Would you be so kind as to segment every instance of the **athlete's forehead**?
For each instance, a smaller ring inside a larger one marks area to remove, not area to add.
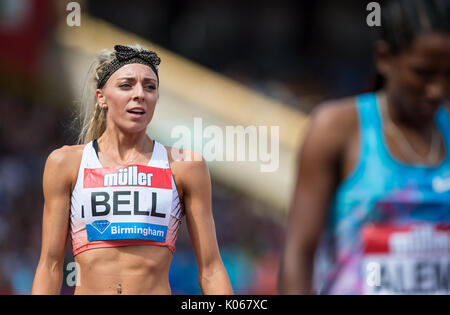
[[[116,81],[114,80],[118,80],[129,79],[140,80],[144,79],[157,81],[157,77],[155,73],[149,66],[142,64],[127,64],[119,69],[112,75],[110,79]]]
[[[423,55],[432,57],[432,54],[441,54],[446,55],[450,54],[450,34],[438,33],[427,33],[417,37],[414,41],[411,47],[411,51],[422,54]]]

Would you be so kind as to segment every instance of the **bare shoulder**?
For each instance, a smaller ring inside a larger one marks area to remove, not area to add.
[[[210,184],[209,173],[208,167],[206,161],[200,153],[194,150],[188,149],[182,149],[169,146],[165,146],[168,154],[170,165],[176,184],[184,190],[190,186],[197,185]]]
[[[70,165],[77,162],[81,162],[82,153],[85,145],[65,145],[61,147],[52,151],[49,155],[47,159],[47,164],[51,164],[55,166],[61,166],[65,165],[66,167],[70,167]]]
[[[189,169],[202,168],[206,166],[206,162],[203,157],[200,153],[194,150],[189,149],[179,148],[169,146],[165,146],[168,153],[169,161],[171,165],[171,168],[182,169],[182,170]]]
[[[357,122],[358,117],[357,113],[356,102],[356,97],[348,97],[340,99],[327,101],[322,103],[317,106],[312,115],[313,119],[317,123],[319,123],[325,127],[329,127],[333,128],[337,127],[344,128],[352,128]]]
[[[311,115],[311,121],[310,126],[302,146],[302,151],[309,155],[314,159],[320,156],[330,161],[335,161],[345,149],[358,128],[358,117],[355,96],[347,98],[329,101],[319,104]]]
[[[358,115],[356,105],[356,97],[349,97],[341,99],[329,101],[319,104],[312,114],[311,116],[312,126],[316,132],[320,133],[324,137],[332,141],[345,141],[349,135],[355,132],[358,125]]]
[[[48,178],[52,179],[56,178],[60,181],[64,182],[73,186],[77,177],[79,167],[81,162],[82,154],[85,145],[74,145],[70,146],[66,145],[52,151],[49,155],[46,162],[44,173],[44,182]]]

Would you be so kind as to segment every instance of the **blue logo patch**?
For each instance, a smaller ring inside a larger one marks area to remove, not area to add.
[[[102,233],[107,229],[110,224],[111,223],[107,220],[97,220],[93,222],[92,221],[92,226],[96,228],[100,233]]]
[[[151,224],[139,222],[110,222],[107,220],[96,220],[90,224],[86,224],[87,237],[89,241],[100,240],[109,240],[132,239],[154,240],[153,241],[165,242],[168,228],[167,226]]]

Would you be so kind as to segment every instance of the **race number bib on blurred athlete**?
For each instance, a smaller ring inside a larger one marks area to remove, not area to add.
[[[140,239],[165,242],[170,216],[172,197],[172,189],[171,170],[140,165],[129,165],[131,166],[85,169],[83,188],[90,192],[90,200],[83,205],[83,214],[85,216],[88,241],[103,240]]]
[[[364,284],[363,288],[365,294],[450,294],[450,225],[415,225],[398,227],[372,224],[364,227],[362,231],[363,242],[365,251],[362,266],[362,271],[364,275]]]

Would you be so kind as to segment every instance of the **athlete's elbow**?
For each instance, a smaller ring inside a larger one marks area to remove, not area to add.
[[[228,282],[228,276],[225,268],[222,261],[219,259],[199,268],[199,281],[201,285],[207,287],[215,283]]]
[[[209,281],[214,278],[217,274],[221,272],[224,268],[223,264],[220,262],[213,262],[199,268],[199,278],[202,280]]]
[[[59,294],[61,288],[62,280],[63,276],[62,263],[51,263],[41,260],[38,265],[33,282],[31,293],[32,295],[55,294]]]
[[[209,272],[204,272],[199,274],[199,282],[201,289],[204,294],[227,295],[232,295],[233,291],[226,270],[222,265],[222,268],[218,268]]]
[[[46,272],[55,273],[62,272],[63,266],[63,259],[57,255],[50,254],[46,254],[46,255],[41,256],[38,267],[38,269],[40,268],[46,271]]]

